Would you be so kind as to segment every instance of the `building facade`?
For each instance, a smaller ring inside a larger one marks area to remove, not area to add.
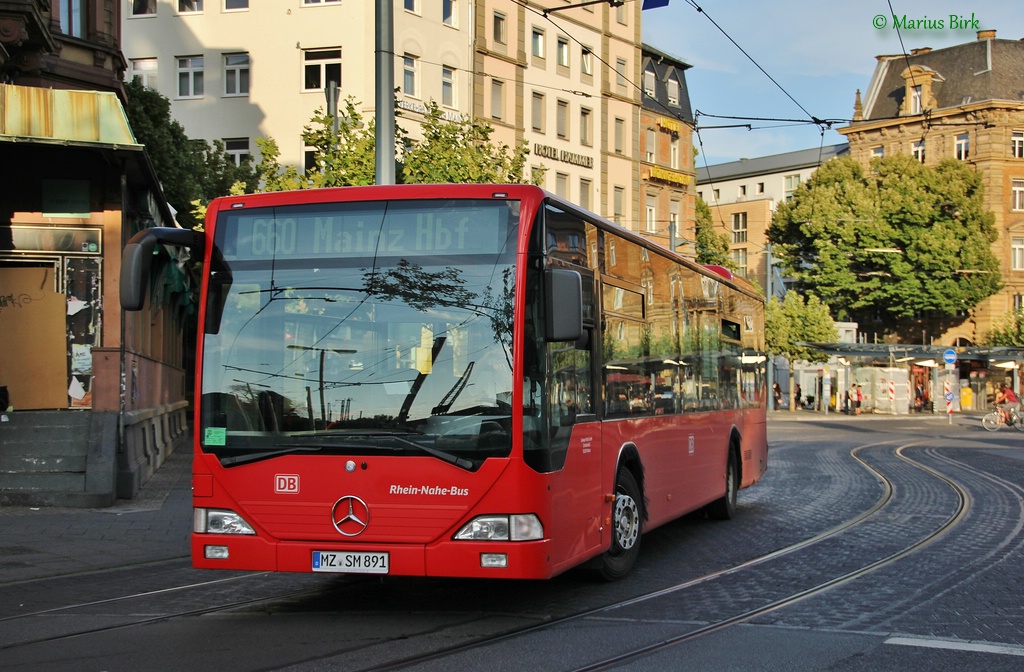
[[[173,226],[173,218],[144,148],[136,143],[124,114],[122,81],[124,62],[118,49],[120,2],[73,3],[18,0],[3,3],[0,20],[0,162],[5,168],[5,184],[0,193],[0,332],[5,338],[0,353],[0,386],[4,399],[0,429],[0,503],[105,506],[119,497],[132,497],[186,433],[181,315],[155,304],[143,314],[123,320],[117,291],[122,242],[135,231],[156,224]]]
[[[834,145],[701,167],[697,171],[697,195],[710,207],[716,230],[728,236],[731,256],[736,268],[736,273],[756,283],[767,291],[770,254],[766,233],[778,204],[790,199],[799,185],[807,181],[820,164],[834,157],[846,156],[849,152],[849,145],[843,144]],[[781,281],[773,270],[772,288],[777,290]]]
[[[402,0],[394,4],[394,77],[399,125],[414,139],[427,104],[433,100],[454,120],[466,115],[486,120],[495,128],[492,140],[513,147],[524,141],[530,151],[530,166],[544,169],[543,187],[635,230],[644,231],[649,184],[675,185],[681,221],[693,221],[679,176],[665,172],[651,179],[649,169],[641,172],[641,71],[646,62],[641,45],[641,3],[601,4],[516,2],[512,0]],[[325,108],[324,89],[331,80],[339,83],[341,100],[351,97],[366,120],[375,117],[375,3],[328,0],[291,0],[275,3],[226,0],[134,0],[123,19],[123,49],[128,61],[126,77],[136,77],[171,100],[171,113],[191,137],[221,141],[238,160],[257,155],[256,137],[275,138],[284,164],[308,165],[301,132],[318,108]],[[689,174],[691,125],[662,132],[679,135],[681,175]],[[690,115],[682,62],[675,67],[683,118]]]
[[[685,79],[685,72],[689,65],[648,45],[643,45],[641,83],[643,102],[640,112],[640,159],[641,199],[643,210],[641,232],[648,237],[687,256],[696,256],[694,247],[695,195],[694,187],[696,176],[692,138],[694,122]]]
[[[934,343],[968,346],[976,344],[1011,311],[1024,308],[1024,105],[1019,84],[1024,76],[1024,41],[997,39],[995,30],[978,31],[976,41],[941,49],[915,49],[908,55],[879,56],[866,96],[857,91],[853,123],[839,131],[849,139],[851,156],[867,167],[873,158],[896,154],[909,154],[928,166],[951,157],[969,164],[983,177],[986,209],[994,213],[998,237],[992,248],[1001,265],[1003,289],[951,323],[943,325]]]

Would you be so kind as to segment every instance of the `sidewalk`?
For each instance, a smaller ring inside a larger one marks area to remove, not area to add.
[[[850,415],[843,412],[810,410],[798,409],[792,412],[786,408],[776,411],[768,411],[767,416],[768,422],[831,421],[853,423],[897,421],[920,421],[959,425],[976,425],[980,427],[981,418],[988,411],[976,411],[956,412],[952,414],[952,423],[947,413],[916,412],[900,415],[867,412],[860,415]]]
[[[183,450],[172,454],[132,500],[118,500],[113,507],[98,509],[22,507],[0,507],[0,585],[49,576],[64,575],[154,561],[188,557],[192,517],[191,494],[191,451]]]

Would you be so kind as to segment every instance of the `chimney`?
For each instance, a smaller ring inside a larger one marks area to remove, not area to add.
[[[987,39],[996,39],[996,30],[992,29],[993,30],[981,30],[977,31],[977,38],[979,41]]]
[[[933,49],[930,47],[924,47],[911,50],[911,55],[914,56],[929,53]]]

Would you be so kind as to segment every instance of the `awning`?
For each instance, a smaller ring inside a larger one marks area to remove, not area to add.
[[[990,362],[1014,360],[1024,360],[1024,347],[1002,347],[964,346],[958,347],[934,345],[900,344],[835,343],[799,343],[798,345],[814,348],[826,354],[838,356],[896,360],[907,361],[932,359],[942,363],[944,353],[951,349],[957,352],[957,361],[973,361]]]

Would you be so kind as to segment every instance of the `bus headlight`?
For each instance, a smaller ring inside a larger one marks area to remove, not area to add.
[[[256,535],[255,531],[248,522],[235,512],[228,510],[197,508],[194,511],[194,522],[193,531],[199,533]]]
[[[454,536],[454,540],[485,541],[523,541],[543,539],[543,527],[536,514],[515,514],[513,515],[486,515],[476,517],[460,529]]]

